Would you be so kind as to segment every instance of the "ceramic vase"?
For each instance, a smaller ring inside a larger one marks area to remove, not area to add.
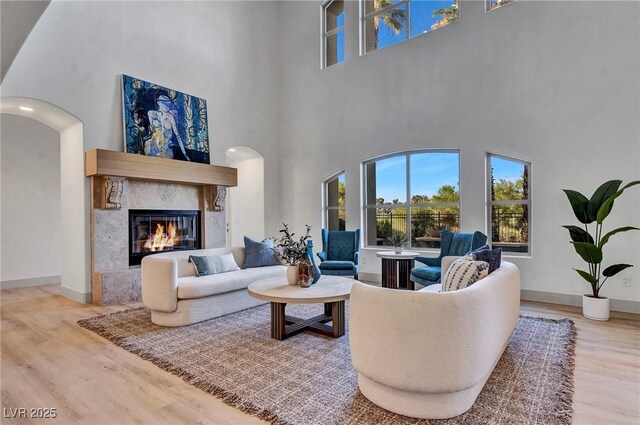
[[[311,263],[313,272],[311,285],[312,284],[314,284],[320,279],[321,275],[321,271],[319,267],[317,265],[314,259],[313,254],[313,244],[312,240],[308,240],[307,243],[307,250],[309,259]]]
[[[298,266],[299,270],[298,285],[305,288],[312,286],[313,276],[313,270],[311,262],[307,259],[300,261]]]
[[[394,247],[394,253],[397,254],[401,254],[403,250],[403,248],[401,247]]]
[[[299,271],[299,267],[298,265],[292,266],[294,265],[288,265],[287,268],[287,280],[289,285],[298,285]]]
[[[604,297],[596,298],[591,295],[583,294],[583,316],[589,319],[603,321],[607,321],[610,316],[610,302],[609,298]]]

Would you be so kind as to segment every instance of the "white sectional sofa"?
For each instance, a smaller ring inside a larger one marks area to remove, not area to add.
[[[286,267],[280,265],[245,269],[196,278],[194,265],[188,261],[190,255],[199,256],[216,255],[232,253],[236,262],[241,268],[244,264],[245,252],[243,247],[232,248],[223,248],[168,252],[153,255],[143,258],[141,268],[141,281],[143,304],[151,310],[153,323],[164,326],[179,326],[191,324],[236,312],[265,303],[250,296],[246,289],[249,284],[260,279],[279,276],[286,277]]]
[[[464,413],[472,406],[501,356],[517,323],[520,303],[520,272],[514,264],[503,261],[499,269],[467,288],[450,292],[433,292],[434,288],[427,287],[419,291],[402,291],[382,288],[355,282],[351,292],[349,327],[353,366],[357,371],[360,391],[372,402],[390,411],[412,417],[434,419],[450,418]],[[442,260],[443,276],[454,258],[446,257]]]

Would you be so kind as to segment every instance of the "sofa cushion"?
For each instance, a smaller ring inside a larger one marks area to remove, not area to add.
[[[260,242],[253,240],[245,235],[244,239],[245,249],[245,262],[244,267],[245,269],[249,268],[273,266],[278,264],[276,257],[276,254],[273,241],[271,239],[267,238]]]
[[[320,263],[319,268],[326,270],[351,270],[355,267],[355,263],[352,261],[338,261],[328,260]]]
[[[431,281],[436,282],[441,278],[441,267],[429,266],[424,266],[422,267],[417,267],[412,270],[411,274],[417,277],[422,279]]]
[[[490,274],[499,268],[501,263],[501,248],[491,249],[487,244],[482,247],[477,249],[466,255],[467,259],[475,261],[486,261],[489,265],[488,273]]]
[[[425,292],[436,293],[441,292],[441,289],[442,285],[440,284],[434,284],[425,287],[417,291],[418,292]]]
[[[240,270],[234,259],[233,255],[230,253],[225,254],[208,256],[199,256],[189,255],[189,261],[193,262],[197,277]]]
[[[258,268],[246,269],[200,277],[191,276],[178,278],[178,299],[191,299],[200,298],[245,289],[250,283],[261,279],[281,276],[285,279],[287,269],[283,266],[269,266]]]
[[[234,256],[235,262],[240,266],[244,265],[244,247],[232,247],[230,248],[211,248],[195,250],[180,250],[164,252],[147,256],[143,260],[143,268],[145,262],[152,262],[156,259],[165,259],[169,258],[174,260],[177,264],[178,277],[195,276],[195,268],[192,262],[189,262],[189,255],[195,255],[199,256],[220,255],[225,254],[230,252]]]
[[[473,284],[488,275],[489,263],[482,261],[470,261],[463,257],[452,263],[442,280],[441,292],[454,291],[459,289],[463,289]]]

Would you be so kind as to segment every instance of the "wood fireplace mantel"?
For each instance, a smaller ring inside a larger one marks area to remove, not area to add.
[[[85,172],[87,177],[96,176],[112,176],[159,182],[233,187],[237,185],[237,169],[228,167],[146,156],[106,150],[96,149],[85,153]]]

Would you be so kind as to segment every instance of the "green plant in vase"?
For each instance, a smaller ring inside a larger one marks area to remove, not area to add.
[[[572,243],[576,252],[587,264],[588,270],[575,269],[578,274],[589,283],[592,289],[592,294],[583,296],[583,316],[598,320],[607,320],[609,316],[609,299],[600,295],[600,290],[609,278],[632,266],[631,264],[614,264],[602,269],[602,265],[604,258],[603,248],[615,234],[634,230],[640,230],[638,227],[628,226],[619,227],[603,234],[603,222],[610,215],[615,200],[622,195],[625,190],[640,183],[640,181],[633,181],[620,188],[622,180],[610,180],[599,186],[589,199],[578,191],[563,189],[570,203],[577,220],[584,226],[568,225],[562,226],[568,229]],[[591,233],[589,227],[590,223],[595,225]]]
[[[311,226],[305,224],[306,233],[299,238],[295,238],[295,233],[291,231],[286,223],[283,223],[283,228],[279,232],[282,234],[280,238],[275,240],[276,249],[279,256],[288,264],[287,277],[289,284],[294,285],[298,285],[299,275],[299,263],[308,261],[308,254],[307,241],[310,237]]]
[[[402,251],[404,246],[408,243],[408,239],[406,233],[398,230],[393,230],[389,238],[388,239],[390,243],[394,246],[394,252],[399,255]]]

